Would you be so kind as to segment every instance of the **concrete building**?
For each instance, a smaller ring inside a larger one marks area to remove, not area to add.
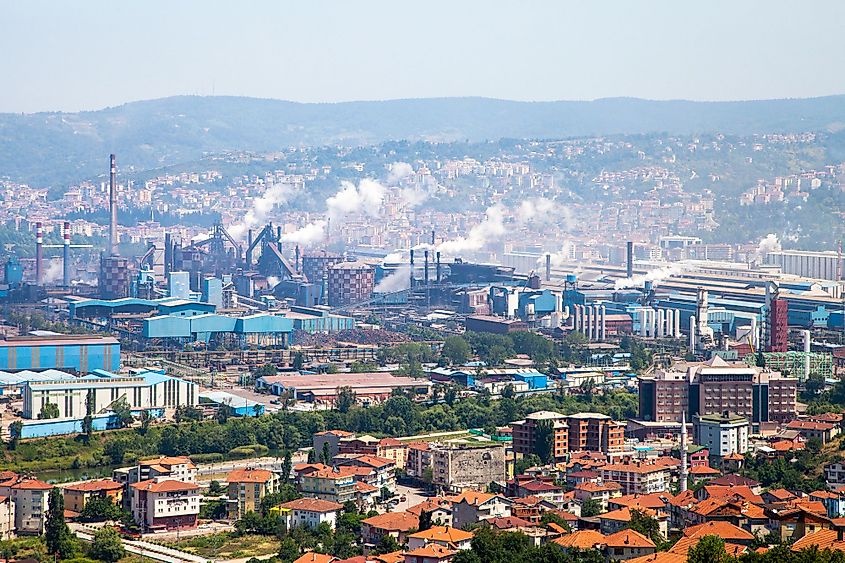
[[[830,251],[822,252],[791,250],[784,250],[775,252],[769,252],[766,256],[766,264],[779,266],[783,273],[816,279],[837,280],[837,273],[841,274],[838,269],[839,258],[836,252]]]
[[[476,490],[466,490],[452,499],[453,527],[463,529],[468,525],[491,519],[510,516],[511,512],[512,501],[504,496],[480,492]]]
[[[228,511],[230,519],[234,520],[239,518],[248,512],[259,512],[261,507],[261,501],[266,495],[278,492],[281,480],[279,476],[272,471],[261,469],[237,469],[230,472],[226,478],[229,503]]]
[[[671,470],[669,466],[650,461],[634,461],[630,462],[611,463],[598,468],[602,481],[618,483],[621,487],[622,495],[637,494],[651,494],[668,490],[671,482]]]
[[[350,305],[371,299],[375,283],[375,271],[373,267],[363,262],[341,262],[328,267],[328,300],[330,306],[335,307]]]
[[[114,469],[112,476],[113,480],[126,486],[141,481],[167,478],[190,483],[196,483],[197,467],[188,457],[180,456],[162,456],[157,458],[138,461],[138,465]]]
[[[87,503],[92,498],[99,498],[106,497],[111,498],[113,503],[117,506],[122,506],[123,502],[123,498],[124,486],[112,480],[106,479],[107,480],[84,481],[76,484],[68,485],[63,488],[63,494],[65,505],[65,509],[76,512],[81,512]]]
[[[720,458],[732,454],[745,454],[749,448],[749,439],[750,425],[748,419],[739,415],[725,412],[720,414],[702,415],[696,415],[693,419],[693,432],[695,443],[705,447],[709,450],[711,456]]]
[[[653,375],[639,376],[640,408],[640,418],[645,421],[662,422],[680,422],[682,414],[686,413],[688,419],[699,414],[703,415],[716,414],[726,411],[745,417],[754,425],[771,426],[791,420],[796,417],[797,378],[783,377],[780,373],[740,363],[729,363],[719,357],[715,356],[706,362],[688,365],[686,371],[657,370]]]
[[[14,506],[16,535],[40,535],[44,533],[44,529],[48,507],[49,494],[53,486],[37,479],[25,478],[19,480],[10,487],[11,497]]]
[[[485,488],[492,482],[503,482],[506,477],[505,454],[504,446],[500,444],[451,443],[431,444],[433,471],[433,484],[446,490],[458,492],[468,489],[476,489]]]
[[[300,491],[305,495],[342,504],[356,498],[356,475],[352,468],[338,468],[326,467],[299,476]]]
[[[596,413],[581,413],[566,415],[550,411],[539,411],[526,416],[526,420],[511,422],[514,452],[525,455],[538,453],[538,428],[547,427],[552,436],[552,456],[555,461],[564,460],[568,452],[581,451],[594,451],[606,453],[621,451],[624,444],[624,426],[612,420],[609,416]]]
[[[196,527],[200,506],[199,501],[200,497],[198,484],[169,479],[158,480],[151,479],[134,483],[130,486],[131,492],[131,512],[136,523],[146,530],[176,530]]]
[[[24,418],[35,419],[48,402],[57,405],[59,412],[59,418],[83,418],[86,414],[86,401],[93,400],[93,412],[97,414],[107,411],[115,401],[124,398],[132,411],[149,409],[172,408],[182,405],[196,406],[199,401],[196,383],[150,371],[135,376],[125,377],[103,372],[73,380],[47,381],[30,381],[25,384],[22,391]]]
[[[120,367],[120,345],[117,339],[111,336],[91,335],[77,335],[61,334],[45,331],[34,335],[10,337],[0,341],[0,370],[48,369],[69,370],[85,373],[98,369],[116,372]]]
[[[0,496],[0,541],[14,538],[15,532],[15,505],[11,497],[7,496]]]
[[[324,523],[328,524],[333,531],[336,527],[337,516],[343,509],[343,505],[330,501],[314,498],[300,498],[283,504],[278,507],[279,511],[287,526],[288,530],[298,527],[313,529]]]

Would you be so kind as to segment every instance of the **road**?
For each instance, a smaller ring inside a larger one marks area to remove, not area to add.
[[[164,563],[210,563],[210,561],[204,558],[145,541],[141,540],[129,540],[121,537],[121,542],[128,553],[135,554]],[[69,523],[68,526],[81,540],[89,542],[93,540],[95,528],[75,523]]]
[[[426,497],[421,494],[422,490],[419,488],[406,486],[397,484],[396,489],[397,494],[401,496],[403,495],[407,498],[404,502],[400,501],[398,505],[391,509],[392,512],[401,512],[426,500]]]

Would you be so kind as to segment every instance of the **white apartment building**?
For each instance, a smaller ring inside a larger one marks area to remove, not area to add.
[[[288,530],[298,527],[313,529],[324,523],[328,523],[332,530],[336,529],[337,516],[338,512],[343,510],[343,505],[330,501],[314,498],[300,498],[283,504],[279,507],[281,515],[287,525]]]
[[[735,414],[724,413],[708,415],[695,415],[693,422],[693,430],[695,443],[709,449],[710,456],[717,457],[723,457],[733,453],[744,454],[749,450],[749,433],[750,425],[748,419]]]
[[[43,535],[47,511],[49,494],[53,486],[37,479],[24,478],[10,486],[11,497],[14,507],[14,514],[15,530],[18,535]]]
[[[0,496],[0,540],[5,540],[12,539],[15,534],[15,504],[9,496]]]
[[[148,530],[171,530],[197,527],[197,519],[200,509],[200,501],[199,487],[195,483],[183,482],[172,479],[156,480],[152,479],[135,483],[130,486],[131,494],[131,512],[136,523]]]

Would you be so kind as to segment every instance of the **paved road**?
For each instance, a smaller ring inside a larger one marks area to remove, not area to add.
[[[165,563],[211,563],[207,559],[197,556],[141,540],[130,540],[123,538],[121,540],[127,552]],[[69,523],[69,528],[81,539],[89,542],[93,540],[94,529],[77,523]]]

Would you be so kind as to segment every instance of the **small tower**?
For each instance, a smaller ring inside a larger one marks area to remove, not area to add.
[[[687,489],[688,471],[687,466],[687,430],[685,416],[685,412],[682,412],[681,432],[680,439],[680,454],[681,458],[680,481],[680,492],[685,492]]]

